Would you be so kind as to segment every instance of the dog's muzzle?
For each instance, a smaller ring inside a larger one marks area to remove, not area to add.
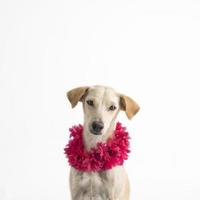
[[[92,133],[95,135],[101,135],[102,133],[101,132],[104,127],[104,126],[103,122],[99,121],[93,121],[90,127],[91,134]]]

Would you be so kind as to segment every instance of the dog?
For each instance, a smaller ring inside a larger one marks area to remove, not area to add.
[[[82,102],[83,106],[84,117],[83,132],[83,139],[85,151],[89,152],[92,148],[96,147],[97,143],[101,142],[105,142],[112,136],[116,123],[116,119],[118,114],[121,110],[125,112],[129,120],[138,112],[140,108],[138,104],[131,98],[125,95],[121,94],[117,92],[113,89],[109,87],[102,86],[96,85],[98,86],[86,87],[80,87],[70,90],[67,94],[68,99],[70,102],[73,109],[78,103],[78,102]],[[71,166],[70,171],[70,175],[69,179],[70,187],[71,199],[74,200],[129,200],[130,194],[130,186],[128,176],[122,164],[111,169],[98,172],[88,172],[80,171]]]

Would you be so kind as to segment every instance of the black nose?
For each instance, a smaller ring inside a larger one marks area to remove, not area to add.
[[[98,121],[94,121],[92,124],[92,131],[93,129],[92,133],[96,134],[100,134],[101,130],[105,127],[104,126],[103,122]]]

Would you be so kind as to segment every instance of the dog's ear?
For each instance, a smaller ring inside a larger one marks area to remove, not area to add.
[[[129,97],[125,95],[120,95],[120,106],[121,110],[124,110],[125,111],[128,118],[128,119],[132,119],[133,116],[138,112],[140,108],[138,104],[132,99]]]
[[[73,109],[77,104],[78,102],[82,100],[86,93],[89,88],[90,87],[78,87],[76,88],[75,88],[67,92],[67,95],[68,99],[70,102],[72,106]]]

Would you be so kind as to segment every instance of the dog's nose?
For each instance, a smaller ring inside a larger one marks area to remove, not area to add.
[[[105,127],[104,126],[103,122],[99,121],[94,121],[92,124],[93,133],[96,134],[100,134],[101,130]]]

